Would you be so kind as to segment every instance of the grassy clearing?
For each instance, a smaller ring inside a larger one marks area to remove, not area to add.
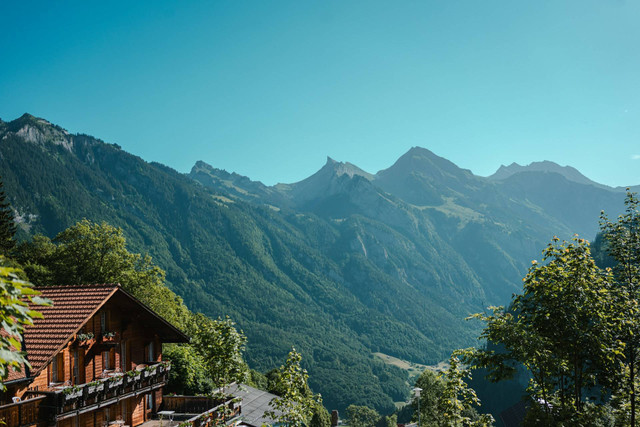
[[[435,365],[424,365],[407,361],[382,353],[373,353],[375,357],[377,357],[387,364],[395,366],[407,371],[409,372],[410,381],[418,376],[426,369],[432,370],[434,372],[440,372],[445,370],[448,368],[448,364],[445,360]]]

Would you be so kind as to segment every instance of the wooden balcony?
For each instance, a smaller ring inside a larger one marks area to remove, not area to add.
[[[55,386],[42,390],[27,392],[44,395],[49,412],[48,416],[50,419],[54,418],[58,421],[81,412],[85,412],[107,406],[127,398],[137,396],[163,387],[166,383],[171,366],[165,362],[160,362],[138,370],[134,370],[123,373],[111,373],[100,379],[84,384],[72,386]]]
[[[168,411],[173,411],[178,414],[201,414],[225,402],[226,398],[221,399],[208,396],[196,396],[174,395],[165,395],[163,398],[163,404],[162,409]]]
[[[43,425],[43,420],[39,419],[39,408],[43,401],[45,401],[47,397],[44,395],[31,395],[28,399],[18,402],[0,406],[0,425],[18,427],[26,426]]]

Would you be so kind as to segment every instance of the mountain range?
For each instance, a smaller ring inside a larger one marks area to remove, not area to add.
[[[565,239],[576,233],[590,239],[596,236],[601,209],[614,218],[623,208],[624,192],[591,181],[574,169],[548,162],[502,167],[490,178],[479,177],[424,148],[414,147],[388,168],[373,174],[330,158],[318,172],[297,183],[270,186],[198,161],[187,175],[129,154],[117,146],[87,135],[72,134],[46,120],[26,114],[11,122],[0,121],[0,174],[17,218],[21,240],[40,232],[51,237],[84,217],[122,227],[132,251],[149,253],[167,273],[167,283],[191,309],[213,317],[229,315],[242,327],[249,341],[246,357],[250,366],[263,371],[280,365],[292,345],[302,353],[313,390],[322,393],[326,407],[342,409],[353,402],[387,412],[408,395],[407,372],[384,363],[372,354],[379,352],[417,363],[433,364],[445,359],[453,349],[473,345],[481,325],[465,321],[465,317],[490,305],[507,304],[529,266],[555,234]]]

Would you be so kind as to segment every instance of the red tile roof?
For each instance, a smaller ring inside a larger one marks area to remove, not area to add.
[[[45,368],[54,355],[67,344],[74,335],[91,317],[121,286],[113,285],[96,285],[42,287],[36,288],[41,292],[41,296],[53,300],[53,306],[34,306],[30,307],[42,313],[44,318],[35,320],[33,326],[25,327],[24,340],[25,345],[23,349],[27,352],[27,357],[31,365],[31,376],[35,375]],[[24,368],[22,372],[10,372],[7,382],[25,377]]]

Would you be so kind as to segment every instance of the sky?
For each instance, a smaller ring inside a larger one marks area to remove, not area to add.
[[[592,180],[613,186],[640,185],[640,2],[629,0],[520,0],[322,1],[279,0],[269,1],[24,1],[0,1],[0,118],[9,122],[26,112],[46,119],[74,133],[85,133],[119,145],[129,152],[187,173],[197,160],[270,184],[300,181],[322,167],[328,157],[353,163],[372,173],[389,167],[412,146],[421,146],[482,177],[494,173],[500,165],[547,160],[575,167]]]

